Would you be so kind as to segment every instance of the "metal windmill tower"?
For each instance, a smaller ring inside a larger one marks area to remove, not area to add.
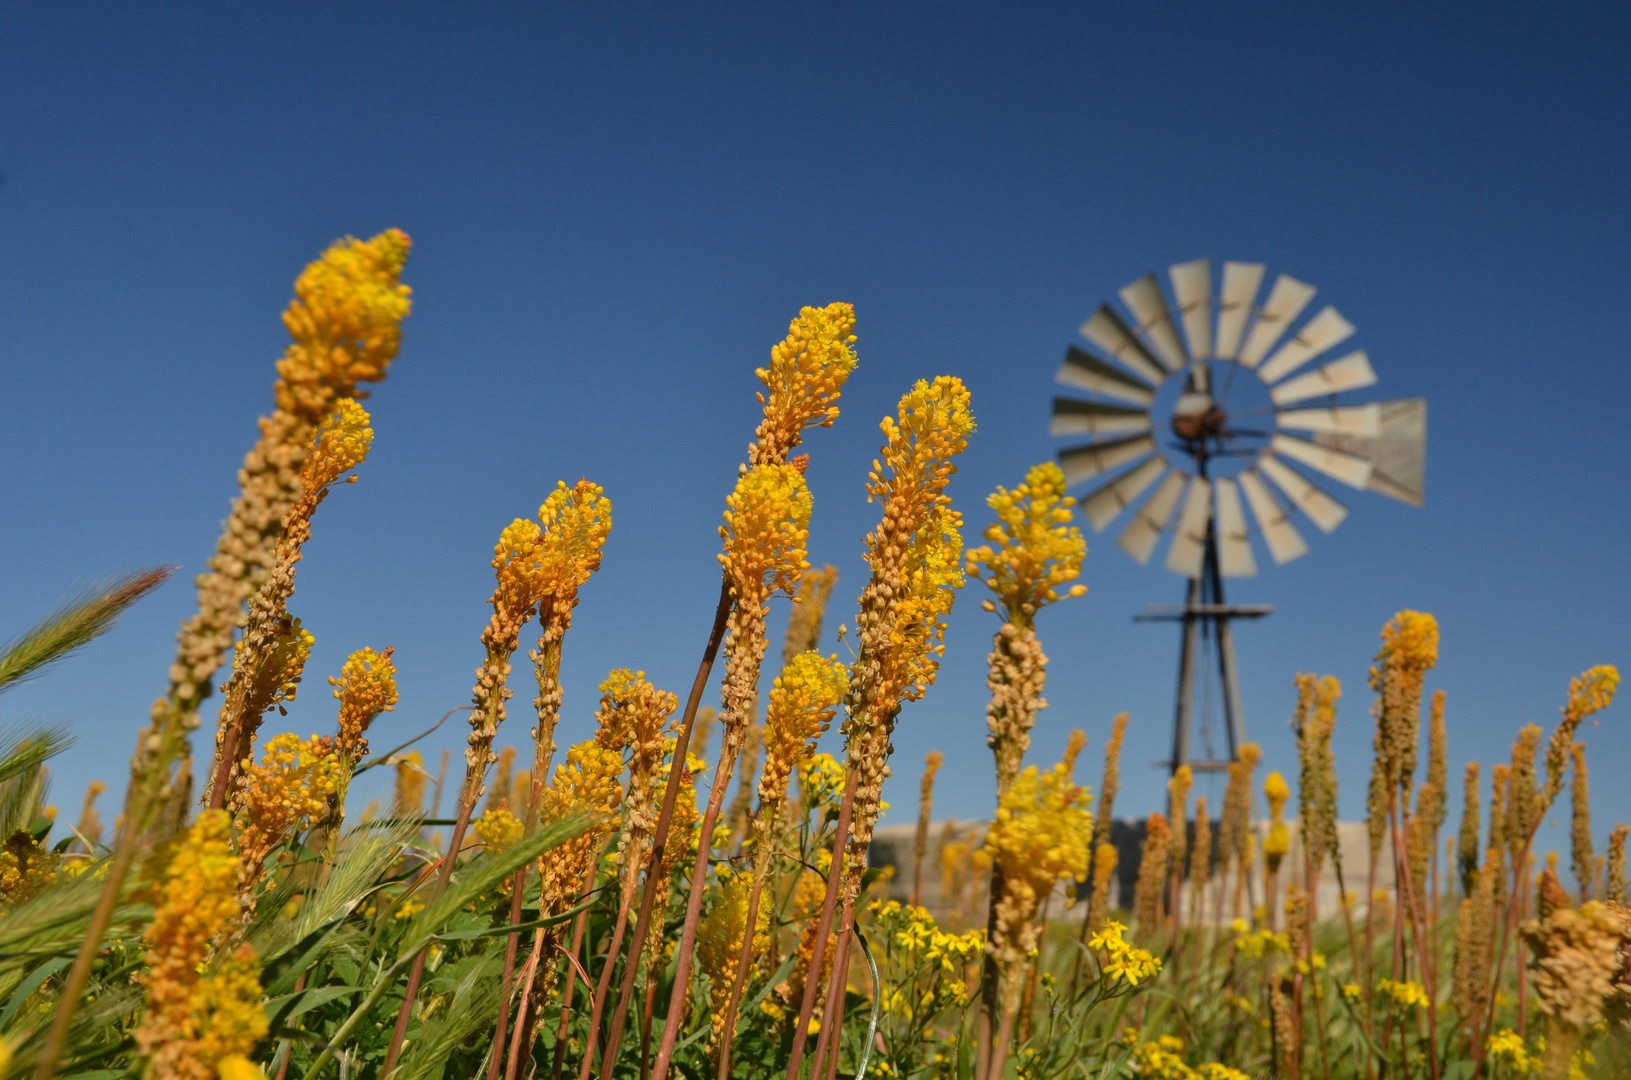
[[[1090,398],[1055,397],[1050,432],[1056,436],[1088,436],[1091,441],[1059,451],[1068,485],[1100,482],[1079,504],[1091,527],[1100,533],[1126,509],[1133,512],[1116,543],[1140,564],[1147,564],[1164,532],[1173,534],[1164,565],[1189,580],[1184,605],[1152,606],[1136,619],[1182,624],[1171,768],[1221,769],[1234,759],[1246,735],[1231,633],[1232,620],[1265,616],[1272,607],[1228,604],[1222,580],[1256,575],[1257,566],[1246,506],[1275,565],[1299,558],[1310,550],[1290,516],[1296,510],[1327,534],[1349,513],[1320,483],[1332,481],[1420,506],[1423,492],[1426,416],[1424,398],[1340,404],[1337,396],[1378,382],[1365,351],[1356,351],[1302,370],[1353,335],[1356,328],[1330,305],[1298,324],[1317,289],[1282,273],[1259,302],[1266,267],[1258,263],[1225,262],[1216,295],[1207,259],[1170,266],[1171,304],[1153,272],[1118,291],[1126,314],[1106,302],[1079,329],[1093,351],[1070,345],[1055,380]],[[1216,681],[1225,719],[1228,759],[1190,760],[1198,677]],[[1216,676],[1196,671],[1206,651],[1215,651]]]

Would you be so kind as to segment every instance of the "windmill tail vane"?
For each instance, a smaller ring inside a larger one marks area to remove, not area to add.
[[[1116,543],[1139,564],[1147,564],[1165,533],[1171,535],[1164,566],[1190,580],[1184,606],[1151,609],[1139,619],[1183,623],[1172,759],[1167,767],[1223,768],[1228,760],[1191,762],[1189,749],[1199,644],[1214,643],[1231,761],[1245,736],[1230,624],[1233,619],[1262,617],[1272,609],[1262,605],[1228,605],[1221,580],[1257,574],[1251,524],[1255,522],[1263,547],[1276,566],[1298,559],[1310,550],[1293,517],[1294,511],[1328,535],[1347,517],[1348,509],[1321,485],[1332,482],[1421,506],[1424,486],[1426,405],[1422,398],[1350,404],[1339,396],[1376,385],[1377,377],[1363,349],[1326,360],[1357,328],[1329,304],[1303,319],[1317,289],[1282,273],[1262,297],[1265,265],[1225,261],[1216,294],[1209,260],[1201,259],[1169,267],[1170,300],[1153,272],[1119,289],[1120,308],[1106,301],[1079,328],[1088,348],[1071,344],[1054,378],[1076,395],[1054,397],[1050,435],[1089,438],[1058,453],[1068,485],[1098,484],[1079,500],[1082,514],[1097,533],[1127,513]]]

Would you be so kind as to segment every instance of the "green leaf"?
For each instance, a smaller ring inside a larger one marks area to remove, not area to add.
[[[300,991],[274,998],[265,1002],[265,1010],[271,1025],[272,1031],[276,1032],[294,1018],[310,1010],[338,999],[360,992],[361,988],[352,986],[331,986]]]
[[[33,994],[45,980],[69,964],[68,957],[59,957],[47,961],[39,965],[26,977],[13,994],[4,1011],[0,1013],[0,1029],[4,1029],[29,996]]]

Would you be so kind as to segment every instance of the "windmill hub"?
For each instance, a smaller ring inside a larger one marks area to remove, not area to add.
[[[1191,441],[1222,437],[1227,425],[1228,416],[1207,393],[1189,392],[1182,395],[1175,404],[1171,420],[1173,430],[1182,439]]]

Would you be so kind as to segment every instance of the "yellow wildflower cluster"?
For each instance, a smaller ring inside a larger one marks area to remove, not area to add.
[[[1101,970],[1111,980],[1125,980],[1131,987],[1157,976],[1162,967],[1162,962],[1150,952],[1125,941],[1126,925],[1111,919],[1088,940],[1088,947],[1102,951]]]
[[[960,935],[943,932],[927,909],[891,901],[874,901],[870,906],[879,932],[888,938],[893,977],[885,974],[884,983],[890,990],[884,1007],[901,1016],[916,1017],[947,1007],[963,1007],[970,999],[970,989],[965,976],[984,951],[985,935],[980,929]]]
[[[1289,952],[1289,943],[1287,935],[1263,928],[1253,931],[1244,919],[1236,918],[1231,925],[1233,937],[1233,947],[1238,954],[1249,959],[1259,959],[1268,954]]]
[[[619,857],[624,869],[626,887],[632,887],[655,827],[658,805],[654,795],[659,771],[664,757],[664,737],[667,721],[679,705],[675,694],[657,689],[644,678],[644,672],[616,668],[600,685],[601,697],[597,717],[597,743],[607,749],[629,749],[629,785],[624,805],[623,826],[619,841]]]
[[[555,823],[575,814],[587,815],[594,824],[587,832],[552,850],[547,857],[538,860],[544,909],[556,913],[574,902],[605,838],[616,825],[616,815],[622,800],[621,775],[624,761],[619,750],[608,748],[589,740],[569,747],[564,763],[557,765],[551,784],[543,791],[542,820]]]
[[[803,570],[808,568],[805,552],[812,503],[801,471],[789,464],[764,464],[744,472],[730,496],[719,533],[725,548],[717,557],[730,577],[740,605],[758,605],[777,591],[794,594]]]
[[[836,813],[844,793],[846,782],[846,770],[831,754],[820,753],[812,756],[800,762],[796,767],[801,801],[808,811],[820,808]]]
[[[1059,599],[1058,588],[1078,578],[1087,547],[1079,529],[1072,526],[1074,498],[1065,495],[1066,483],[1059,465],[1049,462],[1031,467],[1023,483],[1011,491],[999,486],[986,500],[999,519],[983,533],[988,543],[967,553],[967,573],[984,581],[994,594],[1004,621],[1029,625],[1040,608]],[[1083,596],[1087,590],[1082,584],[1069,587],[1067,596]]]
[[[570,623],[570,611],[577,601],[577,590],[599,569],[604,546],[612,526],[611,501],[604,496],[603,488],[584,478],[570,487],[561,481],[539,508],[538,515],[542,528],[540,557],[542,576],[540,594],[551,599],[553,609]]]
[[[333,695],[340,703],[338,724],[337,749],[348,768],[356,765],[367,752],[368,744],[364,734],[374,719],[382,712],[393,711],[398,695],[390,647],[381,653],[366,647],[352,653],[343,664],[340,675],[329,679]]]
[[[1290,789],[1283,777],[1278,771],[1268,773],[1263,790],[1269,804],[1271,817],[1268,835],[1264,839],[1262,847],[1269,873],[1275,873],[1290,847],[1289,829],[1284,820],[1284,808],[1290,796]]]
[[[1183,1059],[1184,1045],[1181,1039],[1173,1035],[1162,1035],[1153,1041],[1139,1042],[1139,1032],[1131,1030],[1123,1036],[1123,1041],[1134,1047],[1131,1065],[1135,1076],[1149,1080],[1248,1080],[1247,1074],[1216,1062],[1207,1062],[1192,1068]]]
[[[0,910],[25,901],[56,879],[60,862],[60,857],[41,847],[30,833],[17,831],[0,848]]]
[[[1076,785],[1068,767],[1063,762],[1042,775],[1034,765],[1020,774],[1000,800],[995,818],[986,835],[985,846],[1004,881],[1003,893],[996,903],[991,948],[1001,975],[1001,992],[1005,1013],[1016,1007],[1027,967],[1026,958],[1036,947],[1038,933],[1035,918],[1042,901],[1060,880],[1072,884],[1086,877],[1093,830],[1089,791]]]
[[[1587,717],[1605,708],[1611,703],[1620,680],[1618,669],[1611,665],[1599,665],[1586,671],[1571,681],[1568,699],[1560,722],[1550,738],[1546,759],[1547,783],[1544,801],[1548,807],[1561,790],[1565,770],[1578,726]]]
[[[797,654],[782,670],[770,689],[764,729],[766,759],[758,790],[762,807],[779,806],[785,797],[791,772],[813,754],[816,741],[827,729],[848,686],[848,668],[834,657],[823,658],[813,650]]]
[[[472,823],[471,828],[486,851],[496,853],[513,846],[520,841],[524,830],[523,822],[505,807],[497,807],[486,811]]]
[[[268,1021],[260,1001],[258,965],[247,948],[209,964],[211,942],[239,918],[240,908],[234,892],[240,866],[228,843],[229,821],[220,810],[201,813],[153,886],[154,914],[145,932],[147,972],[139,978],[146,989],[146,1008],[135,1034],[136,1047],[146,1060],[144,1075],[150,1079],[213,1080],[223,1059],[233,1055],[247,1055],[268,1030]]]
[[[1397,1006],[1408,1008],[1412,1007],[1426,1009],[1429,1003],[1425,990],[1420,984],[1409,981],[1396,981],[1388,979],[1379,979],[1376,985],[1377,993],[1393,1002]]]
[[[1490,1036],[1486,1044],[1487,1053],[1491,1059],[1506,1062],[1518,1076],[1536,1074],[1541,1070],[1542,1060],[1529,1054],[1523,1037],[1510,1029],[1501,1029]]]
[[[720,876],[720,889],[713,906],[697,926],[696,955],[700,968],[708,976],[712,1040],[716,1045],[723,1036],[727,1005],[738,960],[749,932],[747,915],[751,893],[752,874],[725,871]],[[767,905],[761,905],[754,919],[751,948],[754,955],[762,954],[769,944],[769,911]]]
[[[335,397],[366,396],[357,384],[380,381],[399,348],[401,320],[410,312],[410,289],[398,280],[409,253],[410,239],[402,230],[391,229],[365,242],[348,237],[334,243],[320,259],[307,266],[295,283],[295,297],[282,319],[293,340],[276,367],[280,378],[275,391],[278,409],[297,415],[321,416]]]
[[[315,637],[295,618],[284,623],[275,633],[266,652],[265,659],[255,667],[248,681],[245,694],[245,715],[261,716],[275,707],[286,716],[285,704],[295,700],[305,664],[315,643]],[[248,641],[247,637],[235,646],[234,671],[240,667]]]
[[[354,399],[346,398],[336,403],[334,410],[317,430],[311,451],[302,467],[301,478],[307,494],[312,495],[338,481],[348,472],[364,462],[373,438],[370,415]]]
[[[811,426],[830,427],[839,414],[837,404],[843,385],[856,365],[854,305],[838,302],[822,308],[804,307],[790,324],[787,338],[771,348],[771,366],[754,372],[767,389],[758,395],[764,406],[764,418],[756,432],[749,459],[750,465],[784,463],[790,450],[800,444],[802,429]]]
[[[288,732],[268,740],[261,763],[246,769],[243,784],[234,795],[232,807],[239,835],[238,848],[244,862],[246,880],[257,880],[261,864],[273,849],[292,834],[312,827],[327,811],[329,797],[337,791],[342,765],[330,739],[314,735],[305,741]]]

